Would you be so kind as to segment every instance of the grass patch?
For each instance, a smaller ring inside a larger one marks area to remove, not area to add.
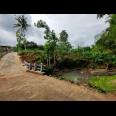
[[[101,91],[106,93],[109,92],[116,92],[116,75],[112,75],[114,76],[95,76],[90,78],[88,82],[88,84],[92,87],[96,88]]]

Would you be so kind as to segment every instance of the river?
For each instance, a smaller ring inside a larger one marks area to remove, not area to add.
[[[60,77],[64,79],[65,80],[70,81],[75,83],[86,82],[90,76],[89,74],[82,74],[80,70],[75,70],[71,71],[64,71]]]

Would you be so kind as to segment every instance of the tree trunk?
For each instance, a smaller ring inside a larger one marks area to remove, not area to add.
[[[55,60],[56,56],[55,58],[55,52],[54,54],[54,67],[56,64],[56,58]]]
[[[25,47],[25,52],[26,50],[26,45],[24,45]]]
[[[20,52],[20,43],[18,43],[18,52]]]
[[[48,57],[47,59],[47,68],[48,66]]]
[[[49,57],[49,68],[51,65],[50,58],[50,54]]]

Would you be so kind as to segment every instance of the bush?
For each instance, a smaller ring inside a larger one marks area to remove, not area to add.
[[[67,59],[62,59],[57,65],[58,68],[61,69],[65,68],[69,69],[76,68],[81,68],[86,67],[89,63],[89,61],[87,60],[83,60],[70,58],[65,58]]]
[[[40,61],[41,63],[40,59],[41,61],[41,57],[42,51],[38,50],[34,49],[36,50],[25,50],[27,51],[23,50],[17,53],[21,56],[21,59],[31,63]]]
[[[53,68],[47,67],[46,67],[44,71],[46,75],[52,75],[53,73]]]

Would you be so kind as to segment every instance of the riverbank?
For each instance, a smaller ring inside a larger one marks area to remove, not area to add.
[[[86,87],[91,88],[98,90],[100,90],[100,92],[105,92],[107,93],[112,92],[114,95],[116,92],[116,87],[114,83],[116,80],[116,72],[110,71],[104,70],[106,69],[101,69],[91,70],[91,71],[86,69],[82,70],[73,69],[72,71],[70,70],[65,70],[61,72],[63,73],[59,76],[56,77],[61,80],[65,80],[78,85],[82,85],[85,86],[86,84]]]
[[[28,101],[26,100],[33,101],[55,101],[53,100],[60,101],[104,101],[109,100],[113,101],[116,100],[116,96],[112,94],[104,94],[97,91],[91,88],[81,85],[79,86],[66,81],[62,81],[55,78],[52,78],[48,76],[44,75],[33,74],[25,71],[24,67],[22,65],[21,61],[19,60],[19,56],[16,55],[18,54],[11,52],[13,53],[9,53],[2,58],[0,62],[0,100],[2,101],[6,100],[11,101],[17,100],[15,101]]]

